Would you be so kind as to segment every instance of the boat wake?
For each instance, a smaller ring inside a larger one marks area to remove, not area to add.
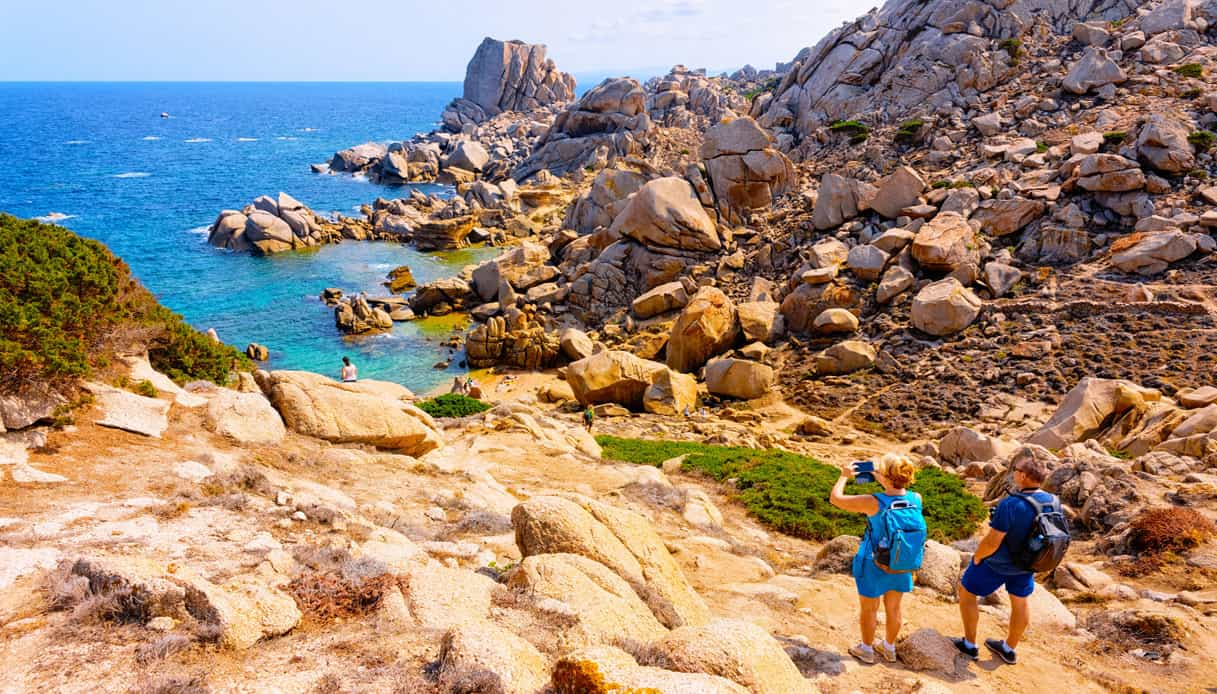
[[[162,139],[161,137],[155,136],[146,136],[141,139],[144,141],[157,141]]]
[[[240,137],[236,139],[239,142],[254,142],[258,141],[258,138]]]
[[[212,138],[206,138],[199,137],[195,138],[191,138],[184,141],[187,143],[201,143],[210,142]]]
[[[152,174],[148,172],[124,172],[113,176],[113,178],[125,179],[150,177]]]
[[[46,215],[33,218],[39,222],[49,223],[53,223],[77,217],[77,215],[73,215],[57,212],[51,212]]]
[[[69,145],[80,145],[89,143],[89,140],[70,140],[63,143]]]

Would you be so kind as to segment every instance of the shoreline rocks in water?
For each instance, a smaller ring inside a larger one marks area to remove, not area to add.
[[[332,221],[318,215],[305,205],[286,193],[280,192],[276,198],[260,196],[241,210],[223,210],[209,228],[208,243],[215,247],[235,251],[266,255],[292,250],[298,250],[340,241],[344,238],[367,238],[366,222],[341,216]]]

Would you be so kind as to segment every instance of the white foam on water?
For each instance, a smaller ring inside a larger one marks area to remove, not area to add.
[[[144,141],[157,141],[162,139],[163,138],[157,136],[153,136],[149,135],[151,136],[146,136],[141,139]]]
[[[78,145],[90,143],[88,140],[70,140],[63,143],[70,145]]]
[[[300,132],[316,132],[317,130],[316,128],[306,127],[300,129]]]
[[[288,136],[280,136],[275,138],[277,139],[275,140],[284,141],[293,141],[297,139],[296,137]]]
[[[57,212],[51,212],[46,215],[34,218],[38,221],[51,223],[77,217],[77,215],[73,215]]]
[[[210,226],[205,225],[191,228],[187,230],[186,229],[187,233],[203,235],[204,234],[210,234]]]
[[[195,138],[191,138],[184,141],[187,143],[201,143],[210,142],[212,138],[206,138],[199,137]]]
[[[254,142],[258,141],[258,138],[240,137],[236,139],[239,142]]]
[[[113,178],[125,179],[136,178],[141,178],[150,177],[152,174],[148,172],[125,172],[113,176]]]

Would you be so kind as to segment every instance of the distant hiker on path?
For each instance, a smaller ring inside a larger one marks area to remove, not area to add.
[[[585,427],[588,432],[592,431],[593,424],[595,416],[594,410],[592,406],[589,404],[583,413],[583,419]]]
[[[914,481],[915,467],[907,457],[888,453],[874,466],[873,477],[885,490],[881,493],[862,495],[845,495],[845,484],[858,474],[852,469],[843,469],[830,494],[830,503],[843,510],[867,514],[867,529],[851,567],[859,597],[861,642],[849,649],[849,653],[864,664],[876,663],[876,651],[888,662],[896,662],[895,643],[898,639],[902,623],[901,601],[903,594],[913,590],[913,572],[920,568],[926,534],[920,494],[906,490]],[[876,642],[877,613],[881,598],[885,611],[885,639]]]
[[[341,369],[341,380],[344,382],[356,382],[358,379],[358,371],[356,366],[351,363],[350,358],[345,356],[342,358],[343,366]]]
[[[976,642],[979,615],[978,598],[988,596],[1004,585],[1010,599],[1011,609],[1008,631],[1005,640],[986,638],[985,646],[1006,663],[1015,664],[1017,659],[1015,651],[1030,620],[1028,598],[1034,590],[1034,573],[1053,570],[1063,557],[1069,545],[1068,529],[1058,498],[1039,489],[1047,474],[1047,466],[1026,448],[1016,453],[1011,466],[1014,489],[992,511],[988,534],[981,541],[959,584],[959,603],[965,636],[952,640],[959,651],[974,661],[980,655]]]

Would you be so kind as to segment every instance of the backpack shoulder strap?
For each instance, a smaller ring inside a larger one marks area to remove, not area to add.
[[[1009,492],[1008,496],[1019,499],[1030,505],[1037,515],[1042,515],[1046,509],[1052,512],[1059,512],[1059,508],[1057,503],[1057,499],[1054,495],[1051,500],[1047,502],[1041,502],[1034,498],[1033,494],[1026,494],[1015,492]]]

